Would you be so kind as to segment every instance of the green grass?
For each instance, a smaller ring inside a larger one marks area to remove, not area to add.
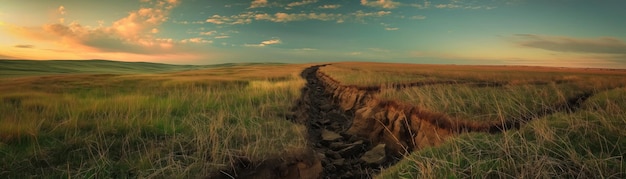
[[[227,169],[242,158],[260,162],[269,157],[300,150],[305,147],[304,126],[296,125],[284,119],[294,100],[299,97],[304,81],[298,76],[303,66],[273,64],[240,66],[162,74],[118,75],[94,75],[88,74],[7,78],[0,82],[0,178],[28,178],[35,177],[70,178],[121,178],[150,177],[183,178],[205,176],[220,169]],[[228,71],[241,75],[205,75],[221,71]]]
[[[616,81],[622,81],[623,76],[626,75],[626,70],[583,69],[567,68],[531,67],[507,66],[473,66],[439,65],[403,64],[379,63],[337,63],[332,65],[323,67],[320,70],[346,85],[375,86],[416,82],[435,82],[442,81],[469,82],[492,82],[515,85],[520,84],[537,84],[564,83],[574,83],[581,82],[586,85],[609,85]]]
[[[436,85],[420,87],[415,87],[398,90],[384,90],[380,96],[386,99],[401,101],[410,103],[427,110],[441,112],[457,118],[476,121],[500,121],[518,118],[544,110],[558,104],[563,104],[567,103],[569,99],[586,93],[585,89],[570,84],[550,85],[516,85],[501,87],[478,87],[470,85]]]
[[[172,72],[179,71],[209,68],[240,67],[253,66],[264,65],[262,66],[275,65],[284,65],[280,63],[229,63],[210,65],[176,65],[156,63],[140,62],[127,62],[103,60],[0,60],[0,78],[27,76],[47,75],[56,74],[131,74],[154,73]]]
[[[466,134],[450,139],[443,145],[415,152],[396,165],[384,171],[378,178],[511,178],[622,178],[626,176],[626,160],[623,156],[626,151],[626,89],[622,88],[600,93],[583,104],[583,109],[574,113],[558,113],[535,120],[518,130],[509,131],[502,134],[494,135],[478,133]]]
[[[242,159],[258,161],[307,148],[305,127],[284,120],[305,82],[298,74],[309,65],[261,64],[225,64],[209,66],[176,66],[172,65],[102,61],[70,61],[30,62],[0,61],[0,178],[192,178],[204,176],[221,169],[228,169]],[[535,119],[520,129],[497,134],[471,133],[449,138],[444,144],[413,152],[396,165],[383,171],[378,178],[537,178],[626,178],[626,160],[622,157],[626,151],[626,73],[622,71],[512,67],[453,66],[346,63],[320,68],[339,81],[357,85],[373,85],[437,80],[505,82],[502,87],[480,87],[469,84],[439,85],[400,89],[383,88],[380,96],[386,99],[399,100],[467,120],[499,120],[523,114],[532,114],[536,109],[562,102],[569,97],[588,91],[596,93],[575,112],[562,111]]]
[[[575,69],[520,67],[441,66],[419,65],[373,64],[347,63],[322,68],[338,81],[356,85],[370,85],[424,81],[450,80],[460,82],[497,82],[504,85],[487,87],[465,84],[443,84],[397,89],[383,87],[380,97],[384,99],[402,101],[433,111],[445,113],[460,120],[472,120],[477,121],[510,119],[524,115],[535,118],[518,130],[510,130],[500,134],[468,133],[448,138],[444,144],[430,147],[408,154],[397,164],[383,171],[377,178],[622,178],[626,177],[626,160],[623,156],[626,152],[626,75],[623,70]],[[587,99],[577,111],[563,110],[544,116],[540,115],[541,109],[563,103],[568,99],[590,91],[594,95]]]

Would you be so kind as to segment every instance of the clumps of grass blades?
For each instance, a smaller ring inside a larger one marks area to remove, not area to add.
[[[215,171],[228,168],[241,159],[258,160],[305,147],[304,127],[287,122],[284,117],[292,103],[298,97],[304,81],[289,69],[282,73],[272,73],[270,77],[264,78],[260,74],[254,79],[200,75],[207,70],[195,75],[191,72],[151,75],[103,75],[89,78],[98,78],[89,82],[79,83],[85,77],[80,75],[58,76],[43,81],[37,77],[6,79],[1,82],[0,97],[0,178],[58,177],[99,178],[153,177],[182,178],[205,176]],[[55,84],[55,80],[72,85],[45,88],[45,84]],[[254,67],[261,71],[265,67]],[[276,69],[280,66],[266,67]],[[283,66],[290,69],[294,67]]]
[[[536,113],[541,111],[548,110],[558,104],[564,104],[570,99],[587,92],[574,86],[565,84],[558,85],[552,84],[550,85],[514,85],[503,87],[478,87],[470,85],[435,85],[429,86],[408,88],[400,90],[385,90],[380,94],[382,98],[407,102],[428,110],[441,112],[460,119],[478,121],[499,121],[510,120],[518,118],[534,118]]]
[[[622,156],[626,151],[626,141],[624,137],[626,133],[626,102],[626,89],[620,88],[598,94],[584,103],[582,109],[574,113],[556,113],[531,122],[519,130],[509,131],[496,135],[478,133],[466,134],[451,139],[441,146],[429,148],[409,155],[399,164],[384,171],[379,177],[384,178],[464,178],[468,177],[527,178],[622,178],[626,176],[626,159]]]

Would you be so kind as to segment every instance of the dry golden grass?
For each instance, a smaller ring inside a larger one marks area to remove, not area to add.
[[[599,80],[604,83],[622,79],[626,74],[626,70],[589,69],[571,68],[539,67],[513,66],[470,66],[448,65],[405,64],[347,62],[345,63],[336,63],[332,65],[321,68],[321,71],[329,75],[347,85],[351,84],[365,86],[377,85],[393,83],[406,83],[420,81],[434,81],[455,80],[461,82],[465,81],[476,82],[482,81],[493,82],[505,82],[511,84],[520,84],[582,81],[587,83],[593,80]],[[605,78],[594,78],[598,76]]]
[[[149,177],[184,178],[205,176],[219,169],[227,169],[242,159],[260,161],[268,157],[301,150],[307,146],[303,126],[294,124],[284,119],[294,101],[298,98],[305,81],[298,76],[307,65],[254,65],[245,67],[231,67],[159,74],[109,75],[57,75],[1,79],[0,87],[0,178],[56,177],[61,178],[104,178]]]
[[[322,71],[343,83],[365,86],[378,86],[391,83],[406,83],[418,81],[455,81],[459,84],[441,84],[404,88],[388,88],[392,85],[383,85],[380,98],[409,102],[421,108],[444,113],[462,120],[504,120],[520,116],[529,116],[531,121],[518,130],[511,130],[498,134],[470,133],[451,138],[441,145],[424,149],[405,156],[404,160],[381,173],[377,178],[622,178],[626,177],[626,160],[623,156],[626,151],[626,76],[626,70],[585,69],[565,68],[488,66],[424,65],[368,63],[338,63],[331,66],[323,67]],[[550,113],[545,113],[540,110],[563,102],[582,93],[590,93],[591,97],[581,103],[579,108],[563,108]],[[487,86],[461,84],[461,82],[486,82],[496,82],[501,85]]]

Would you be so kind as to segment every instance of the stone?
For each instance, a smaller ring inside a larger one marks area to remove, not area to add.
[[[322,153],[319,153],[318,151],[317,156],[320,160],[322,160],[326,159],[326,155]]]
[[[334,132],[323,129],[321,133],[322,139],[324,141],[334,141],[338,140],[342,138],[342,136]]]
[[[353,146],[347,146],[347,147],[342,149],[339,151],[337,152],[343,157],[349,157],[357,155],[359,150],[357,147]]]
[[[342,142],[333,142],[329,144],[329,147],[334,150],[339,150],[346,147],[347,145],[346,143]]]
[[[339,153],[332,151],[330,151],[326,154],[328,154],[327,156],[334,159],[338,159],[342,158],[340,154],[339,156]]]
[[[330,119],[325,118],[327,119],[322,119],[320,122],[320,124],[325,125],[330,123],[331,122]]]
[[[333,160],[332,164],[336,166],[341,166],[345,164],[345,159],[342,158],[340,159]]]
[[[330,119],[336,121],[345,121],[346,119],[345,117],[336,111],[334,111],[329,113],[328,112],[327,117]]]
[[[329,102],[322,102],[322,105],[320,105],[320,109],[325,110],[329,110],[333,108],[332,104]]]
[[[345,148],[344,148],[337,152],[342,156],[345,157],[352,157],[356,156],[363,151],[363,141],[356,141],[356,142],[349,144],[347,144]]]
[[[386,159],[385,144],[378,144],[378,145],[365,153],[360,159],[361,160],[370,165],[381,165],[385,160]]]

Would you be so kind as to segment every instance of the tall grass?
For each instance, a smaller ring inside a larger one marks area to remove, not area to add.
[[[436,85],[420,87],[415,87],[399,90],[391,89],[383,90],[380,96],[386,99],[408,102],[426,110],[441,112],[460,119],[480,121],[500,121],[523,117],[527,115],[532,115],[543,110],[547,110],[557,104],[566,104],[570,99],[588,92],[573,85],[565,84],[558,85],[554,84],[549,85],[514,85],[502,87],[478,87],[470,85]]]
[[[587,85],[601,84],[606,85],[610,84],[615,85],[624,85],[613,83],[616,81],[623,81],[623,76],[626,75],[626,70],[581,69],[569,68],[533,67],[505,66],[468,66],[446,65],[401,64],[383,63],[339,63],[321,68],[320,70],[347,85],[376,86],[390,84],[431,81],[483,82],[495,82],[509,84],[536,84],[563,83],[574,83],[581,82]]]
[[[386,170],[378,177],[383,178],[538,178],[624,178],[626,174],[626,160],[623,156],[626,151],[626,107],[626,89],[622,88],[600,93],[584,103],[582,110],[574,113],[557,113],[533,121],[519,130],[508,131],[502,134],[494,135],[475,133],[462,135],[456,138],[452,138],[443,145],[416,152],[408,156],[397,165]]]
[[[202,176],[237,164],[239,160],[259,161],[269,157],[305,148],[304,126],[293,124],[285,120],[289,108],[298,97],[304,82],[298,75],[302,66],[252,66],[258,72],[256,76],[236,75],[205,75],[213,70],[151,75],[78,75],[3,79],[0,90],[0,178],[49,177],[107,178],[148,177],[186,178]],[[281,68],[281,72],[261,73],[266,70]],[[240,69],[231,69],[234,74],[245,73]],[[215,70],[229,70],[229,67]]]
[[[423,149],[409,154],[397,164],[383,171],[377,178],[626,178],[626,172],[626,97],[626,70],[581,69],[530,67],[408,65],[368,63],[339,63],[321,69],[343,83],[366,86],[371,85],[379,85],[383,86],[380,97],[385,99],[403,101],[430,110],[444,113],[456,117],[460,120],[506,120],[524,115],[534,119],[518,130],[511,130],[498,134],[476,133],[468,133],[449,138],[444,144]],[[398,89],[385,87],[390,83],[404,83],[429,80],[434,81],[481,82],[498,82],[501,86],[481,86],[469,84],[442,84]],[[542,112],[548,108],[565,103],[570,99],[585,93],[594,94],[576,110],[565,108],[548,113]]]

